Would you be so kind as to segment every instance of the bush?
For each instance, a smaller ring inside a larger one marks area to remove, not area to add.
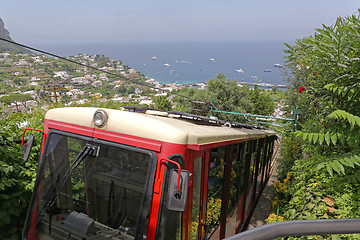
[[[293,172],[291,187],[286,190],[291,197],[287,204],[282,204],[280,213],[287,221],[292,220],[334,219],[347,218],[360,218],[359,200],[360,194],[360,172],[354,169],[347,169],[345,175],[338,175],[330,176],[325,169],[317,170],[316,167],[325,157],[319,154],[314,154],[306,159],[296,161],[292,170]],[[341,239],[360,239],[360,235],[340,235]],[[317,239],[332,239],[332,236],[323,236]],[[305,239],[312,239],[302,237]]]
[[[287,173],[290,172],[295,160],[300,159],[302,156],[302,143],[301,139],[294,136],[293,137],[288,134],[282,138],[281,142],[280,155],[280,159],[278,169],[278,179],[282,181],[283,180],[287,177]]]
[[[20,144],[14,140],[21,137],[23,129],[19,127],[21,123],[28,121],[30,127],[42,129],[43,111],[39,109],[30,113],[15,113],[11,114],[7,113],[6,115],[2,112],[2,118],[0,121],[1,126],[0,155],[0,174],[1,178],[0,187],[0,239],[19,239],[24,223],[28,206],[33,188],[36,175],[36,170],[40,147],[40,133],[36,141],[38,145],[33,147],[31,155],[28,162],[24,163],[23,158],[23,154],[20,150]]]

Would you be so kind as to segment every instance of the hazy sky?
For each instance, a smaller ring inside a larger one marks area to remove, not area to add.
[[[179,41],[208,40],[273,39],[280,40],[293,40],[311,35],[324,24],[332,26],[338,16],[345,16],[356,14],[360,4],[360,0],[239,0],[127,0],[63,0],[59,1],[39,0],[1,0],[0,9],[0,16],[5,23],[5,27],[10,31],[12,39],[21,43],[72,42],[86,42],[93,41],[102,42],[125,41],[142,41],[175,40]]]

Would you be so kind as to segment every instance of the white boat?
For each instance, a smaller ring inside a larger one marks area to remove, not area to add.
[[[170,65],[171,64],[165,63],[164,66],[169,67]]]
[[[278,64],[274,64],[274,67],[282,68],[282,65],[277,63]]]
[[[154,56],[153,55],[152,60],[157,60],[157,58],[158,57]]]
[[[272,70],[270,69],[264,69],[264,72],[272,72]]]
[[[243,73],[244,72],[243,69],[239,68],[241,69],[234,70],[238,73]]]
[[[214,62],[216,60],[214,58],[210,58],[209,61]]]

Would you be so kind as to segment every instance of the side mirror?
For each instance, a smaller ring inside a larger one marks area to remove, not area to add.
[[[178,170],[174,169],[173,168],[170,172],[170,174],[168,188],[167,205],[167,209],[175,211],[184,211],[186,208],[187,199],[188,191],[189,176],[189,172],[185,170],[181,170],[180,179],[180,183],[179,180],[179,175]]]
[[[23,158],[24,162],[27,162],[29,157],[33,142],[34,142],[34,135],[35,134],[31,133],[26,143],[25,144],[24,143],[22,147],[24,150],[24,154]]]

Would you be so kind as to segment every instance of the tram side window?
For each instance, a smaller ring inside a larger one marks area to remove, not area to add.
[[[230,186],[229,195],[228,210],[228,214],[232,214],[231,213],[233,209],[236,204],[238,196],[237,191],[237,186],[240,180],[239,178],[239,174],[237,170],[240,169],[240,162],[237,161],[237,159],[239,148],[239,144],[235,144],[233,150],[233,156],[231,160],[232,164],[232,166],[230,176]]]
[[[201,186],[202,166],[202,157],[200,157],[195,159],[194,160],[193,183],[193,203],[192,216],[191,235],[191,239],[196,239],[198,238],[199,220],[200,200],[201,190]]]
[[[238,170],[240,176],[239,183],[239,192],[241,195],[244,191],[245,187],[245,182],[246,160],[246,150],[249,143],[247,142],[243,142],[245,143],[241,143],[240,147],[239,156],[239,161],[241,162],[240,166],[242,166]]]
[[[232,164],[230,179],[229,198],[226,225],[226,230],[225,237],[229,237],[235,234],[236,220],[237,214],[237,208],[238,202],[243,190],[244,178],[244,161],[243,163],[244,158],[243,156],[245,143],[238,143],[240,144],[235,144],[233,149]]]
[[[206,231],[208,240],[212,236],[220,225],[221,213],[221,208],[223,195],[224,179],[224,173],[226,162],[226,147],[219,147],[221,148],[212,149],[210,153],[209,166],[208,183],[207,206],[206,223],[207,227]]]
[[[257,146],[257,141],[255,140],[248,144],[248,150],[246,151],[250,152],[251,156],[250,169],[249,179],[249,183],[252,184],[255,176],[256,159],[256,152],[254,150]]]

